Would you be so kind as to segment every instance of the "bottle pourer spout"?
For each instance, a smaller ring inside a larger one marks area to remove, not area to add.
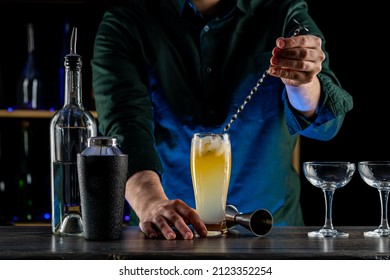
[[[72,32],[70,38],[70,53],[65,56],[65,60],[64,63],[65,67],[81,67],[82,65],[81,57],[79,54],[78,55],[76,50],[77,40],[77,27],[73,27],[72,30]]]
[[[71,35],[70,46],[70,53],[72,54],[76,54],[77,52],[76,53],[77,37],[77,27],[73,27]]]

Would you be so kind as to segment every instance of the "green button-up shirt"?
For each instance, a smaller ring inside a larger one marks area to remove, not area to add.
[[[106,12],[97,33],[92,64],[94,93],[101,134],[117,137],[122,150],[129,155],[129,174],[142,170],[154,170],[160,174],[165,191],[170,199],[180,198],[194,207],[194,201],[189,164],[191,135],[195,132],[221,132],[268,67],[272,49],[277,38],[291,36],[297,26],[293,18],[309,29],[309,33],[319,36],[325,42],[323,35],[307,12],[307,4],[302,0],[224,0],[216,15],[206,17],[199,14],[188,0],[133,0],[126,6],[113,8]],[[242,213],[264,207],[273,214],[276,225],[299,225],[303,223],[299,202],[300,192],[299,176],[292,165],[292,152],[298,135],[321,140],[329,140],[337,134],[346,113],[353,105],[351,96],[341,88],[334,74],[329,68],[328,55],[324,49],[327,57],[318,76],[322,87],[321,103],[314,119],[308,120],[297,114],[289,105],[284,85],[280,79],[268,76],[242,112],[228,130],[232,144],[232,170],[227,203],[234,204]]]

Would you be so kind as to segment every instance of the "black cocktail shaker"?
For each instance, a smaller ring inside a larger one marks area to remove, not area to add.
[[[81,207],[84,235],[87,240],[114,240],[120,238],[121,231],[123,220],[123,214],[125,198],[125,188],[128,172],[128,156],[119,149],[116,144],[116,138],[108,137],[92,137],[88,139],[88,146],[82,153],[77,155],[77,160],[78,176],[80,185]]]

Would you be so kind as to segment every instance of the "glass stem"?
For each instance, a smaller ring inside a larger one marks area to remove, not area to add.
[[[379,227],[379,229],[389,229],[388,220],[388,203],[389,191],[387,190],[383,190],[379,189],[379,193],[381,202],[381,223]]]
[[[325,223],[323,227],[323,229],[334,229],[332,221],[332,211],[333,195],[335,190],[334,189],[328,190],[330,189],[326,189],[324,190],[325,204]]]

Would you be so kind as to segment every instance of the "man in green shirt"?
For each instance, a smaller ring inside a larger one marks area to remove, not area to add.
[[[141,230],[152,239],[162,233],[167,240],[177,238],[173,226],[186,239],[194,238],[188,223],[203,237],[207,231],[195,210],[189,163],[191,135],[195,132],[221,132],[267,69],[269,73],[229,130],[232,147],[232,170],[227,203],[235,205],[242,213],[265,207],[273,214],[275,225],[303,225],[301,209],[299,176],[292,165],[292,154],[298,135],[327,141],[337,134],[346,114],[353,106],[352,97],[342,88],[330,68],[323,35],[307,12],[307,3],[303,0],[133,0],[125,6],[113,8],[105,14],[97,32],[92,63],[94,92],[101,134],[117,137],[122,150],[129,155],[129,177],[126,187],[126,198],[138,217]],[[297,36],[291,37],[297,28],[297,21],[306,28]]]

